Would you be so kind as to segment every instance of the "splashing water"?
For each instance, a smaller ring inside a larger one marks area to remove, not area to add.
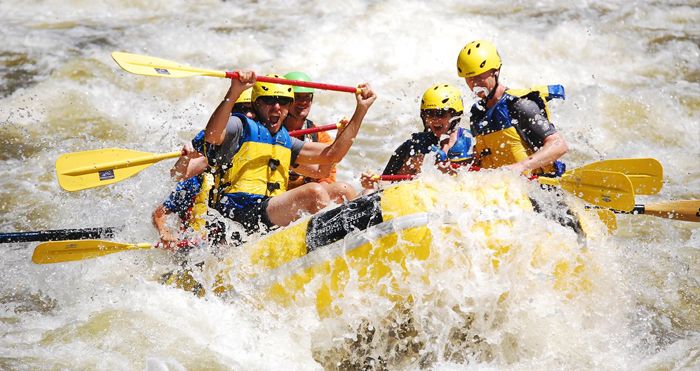
[[[120,70],[109,57],[112,50],[146,54],[210,69],[254,69],[258,73],[304,70],[316,81],[352,85],[369,80],[379,96],[350,152],[339,166],[339,179],[355,181],[362,170],[380,171],[393,149],[420,127],[419,98],[425,88],[442,81],[462,88],[467,108],[474,98],[455,73],[455,57],[466,42],[477,38],[493,39],[504,61],[500,81],[513,88],[561,82],[567,90],[567,101],[553,103],[553,121],[566,138],[571,149],[564,159],[571,168],[603,158],[655,157],[665,166],[665,189],[642,202],[700,198],[700,31],[698,6],[682,2],[304,1],[291,5],[278,1],[103,1],[0,2],[0,232],[94,226],[124,226],[114,240],[126,242],[155,241],[149,215],[175,184],[167,178],[171,161],[153,165],[135,178],[104,188],[71,193],[60,190],[54,175],[54,161],[62,153],[113,147],[162,153],[176,150],[205,124],[228,87],[228,81],[210,78],[160,79],[131,75]],[[349,367],[454,369],[468,366],[479,369],[692,369],[700,364],[700,232],[694,224],[641,216],[619,216],[619,230],[613,237],[602,234],[587,241],[585,247],[575,249],[565,257],[584,260],[590,290],[577,296],[553,287],[547,264],[533,267],[532,255],[543,246],[583,246],[574,232],[536,213],[512,218],[512,225],[490,236],[511,247],[496,271],[483,234],[475,227],[474,210],[456,207],[455,195],[446,191],[444,208],[456,216],[452,234],[430,224],[433,240],[428,262],[407,261],[409,273],[399,285],[412,299],[397,303],[384,295],[360,289],[350,278],[337,304],[340,315],[321,318],[312,304],[314,283],[309,286],[307,301],[287,308],[256,298],[254,290],[241,289],[240,298],[202,297],[157,283],[161,274],[177,267],[167,252],[156,250],[120,254],[68,264],[40,265],[31,264],[31,244],[6,244],[0,277],[0,369],[67,368],[69,369],[316,369]],[[354,107],[353,97],[342,93],[317,92],[310,118],[322,125],[350,115]],[[505,181],[518,187],[529,187],[499,171],[449,180],[428,172],[424,182],[439,185],[457,182],[473,187]],[[538,190],[528,191],[556,214],[556,202]]]

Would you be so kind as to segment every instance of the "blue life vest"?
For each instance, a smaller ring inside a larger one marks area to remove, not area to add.
[[[469,130],[459,127],[457,131],[457,137],[455,142],[451,148],[446,153],[435,145],[431,146],[432,150],[437,153],[437,159],[440,161],[448,161],[456,163],[463,162],[472,159],[472,139],[469,135]]]
[[[287,129],[283,127],[274,135],[262,124],[241,114],[237,113],[233,115],[237,117],[243,122],[244,133],[239,142],[239,148],[232,158],[227,167],[217,172],[219,176],[215,177],[215,183],[220,196],[217,208],[221,207],[227,209],[241,209],[259,202],[266,198],[281,194],[287,190],[291,156],[292,140],[288,133]]]

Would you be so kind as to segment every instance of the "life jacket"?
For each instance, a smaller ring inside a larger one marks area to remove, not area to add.
[[[319,140],[319,136],[318,132],[314,132],[316,133],[306,134],[303,137],[304,142],[305,141],[318,142]],[[315,127],[314,123],[310,120],[309,119],[305,119],[303,126],[302,124],[302,129],[309,129]]]
[[[516,163],[522,161],[535,152],[534,144],[528,142],[527,138],[519,132],[513,124],[509,108],[515,101],[522,98],[532,100],[543,110],[546,118],[551,121],[547,102],[553,99],[565,99],[564,89],[562,85],[550,85],[546,86],[536,86],[531,89],[509,89],[493,107],[484,112],[482,106],[475,104],[472,108],[472,115],[471,130],[476,142],[474,152],[479,160],[481,168],[495,168]],[[547,173],[556,173],[557,169],[552,165],[533,171],[538,174]]]
[[[451,148],[446,152],[434,145],[431,147],[437,154],[438,161],[448,161],[452,163],[462,163],[472,159],[472,140],[469,135],[469,131],[461,127],[457,128],[457,137],[455,142]]]
[[[257,202],[261,199],[278,195],[287,190],[291,157],[292,140],[284,126],[273,136],[264,125],[241,114],[237,113],[233,115],[237,117],[243,122],[244,133],[239,142],[239,148],[231,160],[229,164],[222,164],[216,172],[215,178],[216,194],[213,203],[223,202],[226,196],[226,203],[232,203],[233,208],[239,209]]]
[[[194,199],[194,202],[191,208],[190,217],[187,223],[194,231],[201,232],[203,231],[206,224],[204,217],[206,215],[209,204],[210,192],[214,185],[214,178],[212,174],[207,172],[201,175],[202,180],[200,190]]]
[[[293,185],[289,189],[294,188],[304,184],[310,183],[316,181],[316,179],[309,177],[304,177],[300,174],[295,172],[294,170],[290,170],[290,174],[289,175]],[[309,134],[305,134],[301,139],[306,142],[319,142],[319,136],[318,132]],[[315,127],[314,123],[310,119],[305,119],[302,125],[301,129],[309,129]],[[299,181],[301,183],[296,183],[299,177],[303,177],[303,182]]]

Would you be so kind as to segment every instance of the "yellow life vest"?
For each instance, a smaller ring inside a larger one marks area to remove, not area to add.
[[[221,165],[215,180],[217,188],[217,203],[225,195],[229,202],[233,202],[235,208],[241,208],[262,198],[279,195],[287,190],[291,157],[292,140],[284,126],[273,136],[263,124],[236,113],[243,123],[244,131],[238,151],[234,154],[230,164]]]
[[[191,211],[191,215],[188,223],[193,230],[199,232],[205,231],[206,221],[204,218],[208,208],[210,192],[214,184],[214,179],[212,173],[204,173],[202,176],[202,182],[200,190],[196,196]]]
[[[513,125],[508,104],[520,98],[526,98],[532,100],[545,112],[545,116],[549,121],[550,117],[547,101],[555,98],[564,99],[564,88],[560,85],[549,85],[547,86],[536,86],[531,89],[507,90],[504,95],[495,105],[482,114],[482,108],[476,104],[472,109],[472,116],[471,131],[475,138],[475,148],[474,152],[478,159],[482,168],[496,168],[516,163],[524,160],[536,151],[520,134]],[[537,170],[534,173],[551,173],[555,171],[553,165]]]

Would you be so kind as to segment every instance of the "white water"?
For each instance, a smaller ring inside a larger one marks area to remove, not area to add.
[[[463,88],[465,103],[471,101],[453,66],[460,48],[473,38],[489,38],[497,44],[504,61],[503,80],[511,88],[558,82],[567,88],[567,100],[554,105],[554,121],[571,145],[565,160],[571,168],[603,158],[655,157],[664,164],[666,182],[660,196],[638,198],[642,202],[700,197],[700,58],[700,9],[697,2],[556,1],[441,1],[288,2],[150,1],[55,1],[33,2],[5,0],[0,3],[0,155],[0,232],[127,225],[114,240],[127,242],[154,241],[149,214],[174,185],[167,178],[168,160],[131,179],[106,188],[68,194],[55,182],[54,161],[61,153],[115,147],[162,153],[175,150],[201,128],[227,89],[227,81],[207,78],[161,79],[130,75],[120,70],[108,55],[114,50],[145,54],[212,69],[248,68],[262,73],[304,70],[318,81],[347,85],[370,81],[380,97],[368,115],[354,147],[339,168],[340,178],[354,182],[361,171],[381,169],[394,148],[420,125],[417,113],[420,93],[440,80]],[[354,336],[362,318],[369,317],[379,333],[387,333],[392,324],[382,325],[381,304],[365,310],[350,301],[351,312],[336,320],[319,320],[310,308],[262,309],[238,302],[226,304],[214,297],[203,299],[153,282],[172,263],[164,252],[125,253],[77,263],[39,266],[30,263],[32,244],[5,245],[0,278],[0,369],[66,368],[71,369],[319,369],[319,352]],[[619,233],[595,246],[593,260],[603,267],[593,295],[577,302],[557,298],[535,286],[519,285],[516,276],[474,278],[449,269],[441,273],[446,295],[465,294],[460,290],[481,289],[476,303],[447,299],[489,316],[503,315],[502,309],[489,307],[507,283],[514,294],[505,321],[474,325],[492,347],[456,346],[443,331],[460,322],[443,302],[430,299],[413,309],[421,328],[417,341],[428,343],[425,352],[437,354],[431,367],[491,369],[693,369],[700,363],[700,313],[700,233],[694,224],[641,216],[619,216]],[[342,93],[318,92],[311,119],[326,124],[353,113],[353,97]],[[541,230],[524,221],[510,238],[520,244],[540,237],[532,232]],[[392,359],[391,340],[375,340],[372,358]],[[467,362],[444,354],[445,344],[478,353]],[[423,366],[407,357],[393,366],[415,368]],[[557,239],[571,238],[568,231],[553,229]],[[363,352],[352,345],[340,348],[357,355]]]

